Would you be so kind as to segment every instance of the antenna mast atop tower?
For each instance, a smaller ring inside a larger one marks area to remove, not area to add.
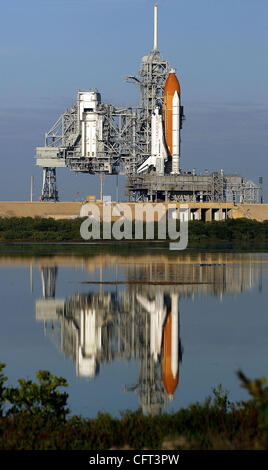
[[[157,44],[158,34],[158,7],[157,3],[155,3],[154,10],[154,49],[155,51],[158,50]]]

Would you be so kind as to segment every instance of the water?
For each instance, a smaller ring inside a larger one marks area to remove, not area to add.
[[[88,255],[69,252],[34,255],[30,248],[25,255],[15,248],[0,253],[0,292],[1,300],[0,361],[7,364],[6,373],[12,385],[21,377],[34,379],[36,370],[45,369],[56,375],[65,377],[68,381],[69,405],[73,414],[94,417],[100,411],[106,411],[117,417],[121,410],[142,408],[146,414],[176,410],[198,400],[202,401],[210,394],[212,388],[220,384],[230,392],[230,398],[235,401],[248,398],[247,392],[240,386],[236,373],[239,368],[251,378],[268,376],[268,314],[267,307],[268,253],[173,253],[156,247],[147,254],[110,253],[101,249],[91,248]]]

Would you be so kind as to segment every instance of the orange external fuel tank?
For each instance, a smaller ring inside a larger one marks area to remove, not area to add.
[[[175,376],[173,375],[172,368],[172,314],[173,313],[169,312],[164,329],[163,349],[162,366],[162,372],[163,382],[166,392],[171,396],[173,395],[177,387],[178,383],[178,370]]]
[[[166,142],[169,152],[169,159],[171,159],[173,146],[172,146],[173,114],[173,98],[176,91],[177,91],[180,98],[180,85],[175,73],[172,69],[169,75],[166,80],[164,90],[164,118],[165,138]]]

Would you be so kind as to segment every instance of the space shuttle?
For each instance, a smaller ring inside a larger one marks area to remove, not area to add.
[[[181,139],[180,132],[182,127],[183,109],[181,105],[181,91],[180,86],[175,69],[171,69],[165,83],[164,90],[164,105],[162,110],[157,106],[152,114],[151,123],[151,156],[147,158],[145,162],[138,168],[137,172],[142,173],[146,171],[151,167],[155,168],[157,174],[164,175],[165,164],[168,160],[172,162],[172,169],[171,174],[180,174],[180,155]],[[157,14],[157,5],[155,5],[155,44],[154,49],[157,49],[157,26],[156,22]]]
[[[157,173],[164,176],[164,165],[168,158],[168,152],[166,146],[164,134],[164,130],[162,116],[159,108],[156,106],[155,111],[152,115],[151,130],[152,128],[151,141],[151,151],[152,155],[138,168],[137,172],[141,173],[148,170],[152,166],[156,169]]]

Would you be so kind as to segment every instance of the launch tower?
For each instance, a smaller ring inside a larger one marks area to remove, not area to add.
[[[165,201],[188,202],[238,202],[257,203],[260,195],[260,187],[254,183],[239,175],[226,175],[223,170],[198,174],[195,169],[183,172],[180,153],[181,131],[184,117],[180,87],[175,71],[161,55],[158,48],[157,29],[157,4],[154,8],[154,40],[153,49],[143,59],[137,76],[131,75],[126,76],[127,82],[136,84],[140,93],[140,104],[136,107],[117,107],[112,104],[102,103],[100,94],[96,88],[78,92],[76,103],[62,114],[45,136],[45,146],[36,148],[36,165],[43,167],[43,185],[40,199],[44,201],[58,201],[58,192],[56,182],[56,168],[65,167],[76,172],[98,175],[124,173],[127,177],[127,192],[129,200],[150,202]]]

